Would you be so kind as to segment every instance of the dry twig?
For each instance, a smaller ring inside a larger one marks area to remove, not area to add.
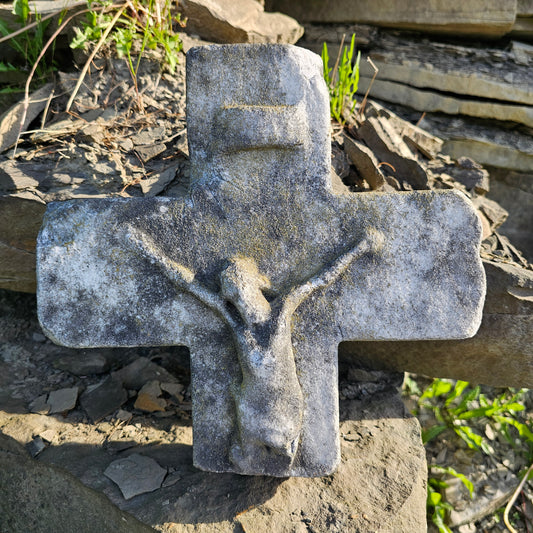
[[[370,57],[367,57],[367,60],[370,64],[374,70],[374,73],[368,88],[366,92],[361,105],[359,109],[358,114],[360,118],[363,116],[367,101],[369,93],[377,75],[379,71],[377,67],[373,62]]]
[[[508,530],[512,533],[518,533],[510,523],[509,518],[509,514],[510,510],[514,504],[518,496],[522,490],[524,485],[527,481],[533,469],[533,462],[526,472],[518,486],[514,492],[511,498],[507,504],[503,515],[503,519],[506,526]]]
[[[69,112],[70,108],[71,107],[88,70],[95,56],[107,38],[116,23],[126,8],[127,4],[125,3],[120,7],[95,46],[85,64],[81,72],[71,96],[66,106],[66,112]]]

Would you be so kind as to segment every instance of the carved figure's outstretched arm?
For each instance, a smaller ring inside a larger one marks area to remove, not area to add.
[[[170,280],[179,288],[195,297],[215,312],[234,330],[237,328],[237,323],[226,308],[224,299],[219,295],[206,287],[195,279],[195,273],[190,269],[170,259],[164,255],[154,241],[147,235],[137,230],[131,226],[128,226],[127,237],[134,246],[134,250],[147,259],[153,264],[157,265]]]
[[[384,242],[384,236],[380,231],[371,229],[367,233],[366,237],[353,248],[341,255],[327,268],[315,274],[304,283],[293,288],[285,297],[282,306],[282,319],[289,319],[300,304],[315,291],[319,289],[328,287],[342,275],[353,262],[368,252],[377,252],[382,249]]]

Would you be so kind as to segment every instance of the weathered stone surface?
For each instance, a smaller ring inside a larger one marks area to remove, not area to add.
[[[533,17],[527,16],[529,17],[517,17],[514,25],[510,34],[514,38],[527,40],[531,41],[533,33]]]
[[[529,261],[533,263],[533,222],[533,173],[528,174],[509,171],[502,169],[491,169],[491,190],[489,196],[507,210],[509,215],[500,228],[500,232],[508,237],[524,254]]]
[[[385,177],[379,169],[379,163],[370,149],[363,144],[345,136],[344,139],[344,150],[352,162],[363,179],[365,179],[373,190],[379,189],[381,187],[385,184]]]
[[[60,468],[44,464],[31,458],[24,449],[15,440],[0,433],[0,521],[0,530],[11,533],[49,533],[53,531],[59,533],[88,533],[113,531],[119,533],[153,533],[153,529],[143,524],[129,514],[120,510],[109,502],[105,496],[85,486],[75,477]]]
[[[106,358],[102,353],[86,353],[82,355],[63,355],[54,360],[53,364],[55,368],[66,371],[78,376],[84,376],[94,374],[100,374],[106,372],[109,368],[109,364]]]
[[[369,54],[379,71],[377,79],[402,84],[409,88],[431,89],[437,92],[452,94],[459,96],[464,95],[502,103],[506,102],[531,106],[533,102],[533,93],[527,45],[513,44],[512,48],[489,46],[484,47],[462,46],[449,43],[432,42],[427,39],[384,34],[375,40]],[[375,72],[369,62],[361,61],[360,72],[363,77],[371,78]]]
[[[113,373],[113,377],[121,382],[128,389],[140,390],[145,384],[151,381],[170,382],[175,382],[178,380],[164,368],[151,361],[145,357],[139,357],[128,365]]]
[[[511,121],[533,127],[533,106],[508,104],[489,101],[467,99],[451,96],[434,91],[412,88],[401,83],[376,79],[372,85],[370,92],[372,97],[400,104],[422,112],[441,112],[453,115],[461,114],[473,117],[503,121]],[[369,87],[371,78],[361,76],[357,94],[364,95]]]
[[[105,471],[104,474],[118,485],[126,501],[138,495],[153,491],[160,488],[167,471],[160,466],[154,459],[138,454],[131,454],[130,456],[113,461]]]
[[[266,9],[284,12],[302,22],[309,21],[337,23],[348,22],[406,29],[414,29],[426,32],[437,32],[441,33],[481,35],[489,37],[499,37],[511,30],[516,16],[516,1],[505,2],[477,0],[466,2],[456,0],[429,3],[423,0],[404,2],[393,2],[386,0],[317,0],[313,1],[303,0],[269,0],[266,4]]]
[[[126,390],[122,387],[122,383],[117,379],[111,376],[93,388],[89,388],[81,395],[80,400],[81,405],[93,421],[98,421],[114,412],[118,409],[127,401],[128,397]]]
[[[191,349],[196,466],[212,470],[275,475],[325,475],[338,465],[336,346],[341,340],[364,339],[462,338],[476,333],[484,294],[484,279],[478,255],[480,225],[473,209],[463,196],[450,191],[381,195],[339,195],[331,193],[328,97],[319,57],[295,46],[208,46],[188,52],[188,133],[193,179],[188,199],[111,199],[50,205],[39,241],[39,316],[44,329],[55,341],[74,346],[188,345]]]
[[[0,195],[0,288],[8,288],[12,290],[27,292],[35,292],[36,288],[35,267],[35,245],[37,236],[46,207],[38,194],[28,191],[6,195]]]
[[[286,43],[293,44],[302,36],[304,29],[293,19],[280,13],[266,13],[260,3],[254,0],[179,0],[180,9],[187,18],[187,30],[197,34],[201,37],[212,42],[227,43]]]
[[[489,190],[489,173],[480,165],[470,158],[466,157],[459,157],[456,162],[456,169],[451,169],[449,173],[452,177],[465,186],[467,190],[474,191],[479,194],[486,194]]]
[[[17,103],[0,117],[0,153],[15,144],[20,131],[24,132],[27,127],[39,114],[45,107],[53,87],[53,83],[48,83],[30,95],[27,108],[24,112],[24,106],[23,102]],[[21,123],[25,111],[25,118],[21,127]]]
[[[413,152],[403,140],[392,125],[387,120],[383,120],[378,117],[368,117],[360,126],[357,131],[357,135],[371,148],[373,153],[382,163],[390,165],[394,168],[394,174],[397,179],[403,179],[412,185],[416,189],[427,189],[429,184],[427,173],[417,160]]]
[[[47,402],[48,395],[44,394],[36,398],[30,403],[29,408],[30,412],[34,413],[43,414],[48,414],[50,411],[50,406]]]
[[[510,128],[503,124],[488,120],[482,120],[466,117],[453,117],[426,113],[420,124],[424,129],[437,135],[445,141],[441,151],[455,159],[466,155],[484,166],[497,167],[530,173],[533,169],[533,139],[531,135],[516,128]]]
[[[517,15],[520,16],[528,16],[533,17],[533,0],[517,0]]]
[[[473,338],[465,340],[402,342],[382,342],[341,343],[338,357],[356,360],[370,367],[406,370],[421,374],[459,379],[496,386],[533,387],[533,277],[533,271],[508,264],[484,261],[488,290],[481,327]]]
[[[74,408],[76,404],[78,395],[78,387],[70,387],[72,388],[67,388],[51,391],[48,397],[47,403],[50,405],[50,414],[59,413],[64,413]]]
[[[367,100],[365,111],[365,117],[383,117],[387,119],[393,128],[400,134],[402,141],[406,143],[411,150],[419,152],[428,159],[435,159],[442,150],[443,140],[423,129],[400,117],[383,106],[372,100]]]
[[[291,478],[284,480],[268,477],[244,476],[232,474],[211,475],[191,468],[189,453],[179,453],[182,447],[171,448],[157,461],[161,464],[171,464],[180,480],[174,485],[143,496],[138,503],[120,501],[116,503],[144,521],[166,533],[181,533],[192,528],[201,533],[231,533],[242,527],[247,531],[306,531],[309,525],[316,531],[400,531],[419,533],[426,532],[425,508],[427,471],[425,453],[421,441],[418,421],[408,415],[396,389],[390,387],[370,397],[340,401],[340,422],[342,461],[337,471],[329,477],[310,479]],[[190,448],[190,428],[183,428],[188,433],[179,440]]]
[[[166,401],[160,397],[162,393],[159,381],[150,381],[144,385],[138,394],[135,402],[134,407],[143,411],[148,412],[164,411],[166,406]]]

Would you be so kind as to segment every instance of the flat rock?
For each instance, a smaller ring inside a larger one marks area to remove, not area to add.
[[[355,23],[441,33],[478,35],[488,37],[500,37],[511,30],[515,21],[516,11],[516,2],[503,3],[496,0],[476,0],[466,3],[459,0],[451,0],[447,2],[429,3],[424,0],[418,0],[409,2],[381,0],[329,0],[318,2],[310,2],[306,0],[269,0],[266,4],[266,9],[284,12],[302,22]]]
[[[486,194],[489,190],[489,175],[488,171],[484,169],[477,163],[470,158],[465,157],[461,157],[456,160],[455,168],[450,169],[449,173],[452,177],[465,186],[467,190],[474,191],[479,194]]]
[[[379,189],[381,187],[385,184],[385,177],[379,168],[379,163],[371,150],[363,144],[346,136],[344,138],[344,150],[362,178],[365,179],[373,190]]]
[[[396,130],[393,125],[379,117],[368,117],[357,129],[357,136],[364,141],[366,145],[370,148],[374,156],[378,158],[380,162],[390,165],[394,168],[394,175],[396,179],[402,180],[407,182],[416,189],[427,189],[429,185],[428,176],[422,165],[418,162],[416,156]]]
[[[475,523],[483,518],[491,515],[507,504],[520,482],[520,478],[502,465],[500,468],[494,468],[480,474],[475,472],[466,476],[473,482],[475,489],[473,497],[457,497],[462,489],[456,482],[462,483],[457,479],[449,481],[450,487],[444,491],[446,499],[454,508],[450,511],[448,525],[454,528],[466,524]],[[485,486],[494,489],[488,492],[484,490]]]
[[[77,403],[78,393],[78,387],[70,387],[72,388],[67,388],[51,391],[48,396],[47,402],[50,406],[50,414],[59,413],[65,413],[73,409]]]
[[[15,440],[0,433],[0,492],[3,496],[0,500],[0,530],[11,533],[51,533],[94,533],[94,531],[124,533],[153,533],[153,529],[143,524],[129,514],[120,510],[109,502],[105,496],[85,486],[75,477],[63,469],[34,460],[28,454]]]
[[[106,358],[103,354],[97,352],[87,353],[72,355],[63,355],[54,360],[53,365],[55,368],[66,371],[78,376],[85,376],[93,374],[100,374],[106,372],[109,368],[109,364]]]
[[[168,185],[173,181],[179,171],[179,167],[172,166],[154,175],[140,181],[141,189],[145,196],[155,196],[163,192]]]
[[[160,488],[167,471],[160,466],[154,459],[136,453],[112,462],[103,474],[109,478],[118,485],[126,501],[138,495],[154,491]]]
[[[379,39],[374,40],[369,56],[379,70],[378,80],[389,81],[415,88],[430,90],[438,92],[489,100],[494,102],[519,104],[529,106],[533,105],[533,88],[531,84],[528,50],[527,45],[520,46],[515,45],[512,49],[488,45],[482,48],[448,43],[433,42],[427,39],[382,34]],[[360,61],[360,75],[370,79],[374,73],[372,66],[366,61]]]
[[[93,421],[98,421],[107,416],[113,413],[123,405],[127,401],[128,397],[126,390],[123,387],[121,381],[110,375],[101,383],[95,387],[88,389],[81,395],[80,400],[81,405]]]
[[[533,106],[501,103],[494,101],[475,100],[451,96],[434,91],[418,89],[397,82],[381,80],[377,78],[373,83],[370,92],[372,97],[406,106],[421,112],[440,112],[452,115],[466,115],[472,117],[502,121],[510,121],[525,125],[533,128]],[[362,76],[359,81],[358,94],[364,95],[369,87],[372,79]]]
[[[173,447],[169,447],[166,463],[174,468],[173,476],[179,478],[179,482],[143,496],[137,500],[115,500],[118,505],[165,533],[183,533],[193,528],[200,533],[231,533],[240,528],[250,531],[319,531],[401,531],[419,533],[426,532],[425,504],[427,471],[425,453],[421,440],[419,422],[408,415],[396,389],[390,388],[374,395],[371,399],[345,400],[340,403],[342,460],[336,473],[323,478],[304,479],[300,478],[278,479],[270,477],[244,476],[232,474],[211,474],[190,468],[190,454],[176,453],[192,436],[191,428],[183,428],[187,432]]]
[[[145,412],[150,412],[165,411],[167,403],[161,396],[162,392],[159,381],[150,381],[144,385],[138,393],[134,406],[137,409],[139,409]]]
[[[510,214],[500,228],[500,232],[510,238],[511,242],[517,246],[524,254],[531,264],[533,261],[533,233],[531,229],[533,225],[533,173],[522,173],[500,169],[491,169],[491,189],[489,197],[499,203]]]
[[[42,414],[47,415],[50,411],[50,406],[47,402],[48,394],[44,394],[34,399],[29,405],[29,410],[33,413]]]
[[[53,88],[53,83],[48,83],[29,96],[29,101],[24,120],[22,121],[24,113],[24,106],[23,102],[17,103],[7,111],[0,117],[0,153],[14,145],[20,131],[24,132],[29,124],[41,113],[45,107]]]
[[[180,0],[179,4],[181,12],[187,17],[187,31],[197,34],[202,38],[212,42],[227,43],[283,43],[294,44],[302,35],[304,30],[294,19],[279,13],[266,13],[260,3],[254,0]]]
[[[424,129],[437,135],[444,140],[442,152],[455,159],[467,155],[482,165],[524,172],[530,172],[533,168],[533,139],[531,135],[515,127],[511,128],[503,124],[488,120],[480,120],[462,116],[453,117],[426,113],[420,124]]]
[[[164,368],[144,357],[140,357],[128,365],[113,373],[114,377],[123,383],[124,387],[128,389],[140,390],[145,384],[151,381],[156,381],[173,383],[177,383],[177,378],[171,374]]]
[[[0,194],[0,287],[23,292],[36,292],[35,266],[35,242],[46,208],[46,204],[38,193],[29,191],[10,194]]]
[[[31,456],[35,457],[41,453],[46,447],[45,443],[44,442],[40,436],[36,436],[26,445],[26,449]]]

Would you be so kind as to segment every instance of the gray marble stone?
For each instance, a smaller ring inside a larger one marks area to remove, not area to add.
[[[305,50],[287,45],[228,45],[193,48],[187,58],[188,137],[192,167],[192,184],[187,199],[156,198],[79,200],[49,205],[38,241],[38,301],[40,322],[47,335],[57,343],[75,347],[181,345],[190,346],[193,393],[194,462],[200,469],[280,476],[320,476],[333,472],[339,461],[337,347],[344,340],[398,340],[463,338],[473,336],[480,324],[486,281],[479,257],[481,226],[473,207],[462,194],[452,191],[402,193],[334,194],[331,187],[328,93],[322,78],[321,58]]]

